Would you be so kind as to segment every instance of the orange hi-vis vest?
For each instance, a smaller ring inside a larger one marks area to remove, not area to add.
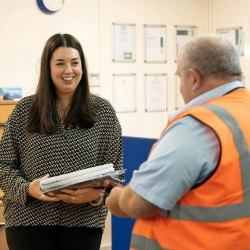
[[[221,153],[219,162],[216,169],[210,177],[200,185],[191,189],[175,206],[171,211],[163,211],[159,214],[151,218],[145,219],[138,219],[135,224],[132,235],[130,250],[165,250],[169,249],[180,250],[237,250],[250,249],[250,155],[249,151],[250,145],[250,92],[244,88],[238,88],[223,96],[212,100],[201,106],[194,107],[186,110],[177,115],[174,119],[170,121],[166,128],[179,119],[185,116],[190,115],[208,126],[215,131],[219,139],[221,147]],[[166,192],[171,192],[171,190],[166,190]]]

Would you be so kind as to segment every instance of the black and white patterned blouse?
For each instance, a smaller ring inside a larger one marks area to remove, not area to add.
[[[60,202],[46,202],[38,200],[27,195],[29,182],[35,179],[40,178],[47,174],[54,176],[63,174],[108,163],[113,163],[115,169],[121,169],[122,165],[123,149],[120,125],[113,108],[108,101],[100,97],[92,96],[94,104],[94,115],[95,125],[90,129],[82,129],[69,127],[65,128],[61,122],[59,114],[57,120],[58,131],[51,135],[42,133],[29,133],[25,132],[25,127],[27,122],[32,100],[32,96],[23,99],[19,102],[13,111],[6,124],[0,146],[0,186],[4,192],[3,202],[5,207],[4,213],[4,217],[6,221],[6,227],[17,226],[56,225],[70,227],[79,227],[83,226],[87,227],[104,228],[107,210],[104,204],[97,206],[92,206],[88,203],[84,204],[72,204]]]

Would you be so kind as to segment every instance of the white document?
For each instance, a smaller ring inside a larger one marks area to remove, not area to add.
[[[193,38],[195,37],[196,29],[195,27],[185,27],[177,26],[176,29],[176,61],[178,56],[178,55],[181,48],[189,41]]]
[[[113,104],[116,111],[117,112],[135,112],[136,110],[136,87],[135,74],[131,74],[125,75],[126,74],[122,75],[113,75]]]
[[[114,50],[113,61],[128,62],[134,62],[135,60],[135,25],[127,24],[113,24],[114,26]]]
[[[60,190],[64,188],[71,189],[76,189],[77,185],[93,187],[103,186],[105,180],[120,181],[114,177],[124,174],[126,170],[116,170],[113,168],[113,164],[106,164],[104,165],[98,166],[77,171],[70,173],[41,180],[40,185],[41,190],[46,194],[53,196],[55,193],[60,192]]]
[[[113,164],[104,164],[106,165],[102,165],[91,168],[89,168],[77,171],[71,173],[65,174],[58,176],[48,178],[41,181],[41,183],[43,186],[52,185],[52,184],[57,182],[61,182],[65,181],[66,182],[73,178],[76,178],[80,176],[92,175],[92,176],[99,173],[100,172],[104,171],[109,172],[113,170]]]
[[[166,41],[166,26],[162,25],[157,26],[149,25],[145,25],[145,62],[149,62],[164,63],[166,62],[166,45],[165,47]]]
[[[239,32],[240,28],[229,28],[227,29],[218,29],[217,31],[219,36],[226,39],[233,45],[237,52],[238,52],[239,48]]]
[[[146,92],[145,90],[146,96],[146,105],[145,110],[149,112],[158,111],[166,111],[168,107],[167,102],[167,76],[166,74],[164,75],[145,75],[145,84]]]

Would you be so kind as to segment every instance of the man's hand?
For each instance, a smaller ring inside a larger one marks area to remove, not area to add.
[[[123,189],[118,187],[116,187],[112,189],[110,194],[106,199],[106,204],[105,202],[106,207],[110,210],[110,212],[116,216],[121,217],[128,217],[128,215],[120,208],[119,203],[119,196],[120,198],[123,191]]]
[[[106,200],[106,205],[111,212],[112,213],[117,216],[122,217],[127,217],[127,216],[135,218],[148,218],[154,216],[159,213],[162,209],[156,206],[140,196],[136,193],[133,190],[128,184],[125,188],[121,188],[117,187],[113,188],[110,195]]]

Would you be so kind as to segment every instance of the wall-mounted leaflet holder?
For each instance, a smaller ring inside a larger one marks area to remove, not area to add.
[[[183,46],[185,44],[189,41],[196,36],[196,26],[185,26],[177,25],[175,26],[176,44],[176,52],[175,63],[177,60],[177,58],[180,50]]]
[[[136,74],[113,74],[113,105],[117,113],[134,112],[136,112]]]
[[[176,110],[182,108],[184,105],[185,107],[185,104],[182,96],[180,92],[180,79],[178,75],[176,73],[175,75],[175,108]]]
[[[96,72],[92,73],[94,72],[90,73],[89,79],[90,89],[90,93],[97,96],[100,96],[101,89],[100,84],[100,80],[99,73]]]
[[[168,107],[168,97],[167,99],[168,93],[167,78],[167,74],[146,74],[144,75],[145,81],[145,111],[148,112],[163,112],[167,111]]]
[[[113,62],[135,62],[136,58],[135,52],[136,42],[135,43],[136,35],[136,28],[135,24],[134,24],[113,23],[113,58]]]
[[[100,87],[100,80],[99,73],[90,73],[90,77],[89,81],[90,87]]]
[[[96,96],[101,96],[101,90],[100,86],[90,86],[90,93]]]
[[[239,54],[242,56],[244,55],[243,50],[243,40],[240,41],[240,34],[242,31],[242,27],[235,27],[231,28],[223,28],[217,29],[217,34],[221,37],[225,38],[226,39],[230,42],[231,42],[234,47],[238,53]]]
[[[144,25],[145,33],[145,55],[144,62],[147,63],[165,63],[167,62],[166,41],[166,25]]]

